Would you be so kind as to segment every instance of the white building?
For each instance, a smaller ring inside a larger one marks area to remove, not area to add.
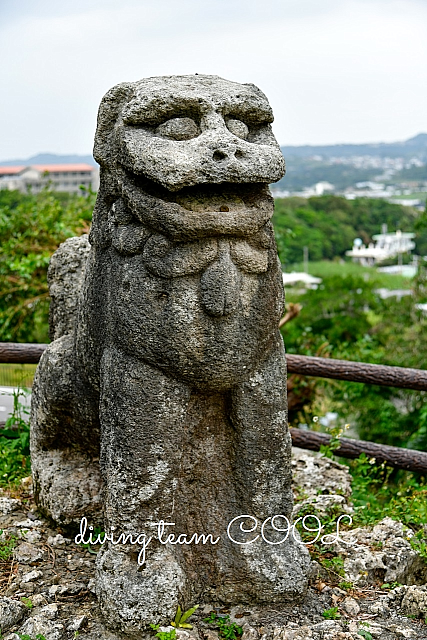
[[[317,289],[319,284],[322,282],[322,278],[315,277],[305,272],[282,272],[282,278],[284,286],[293,286],[299,284],[305,285],[308,288],[313,289]]]
[[[325,181],[322,181],[315,184],[314,187],[315,194],[318,196],[324,195],[326,193],[333,193],[335,189],[334,185],[330,183]]]
[[[25,193],[30,187],[32,193],[39,193],[49,183],[54,190],[72,193],[81,193],[80,186],[98,191],[99,181],[99,172],[97,168],[88,164],[80,163],[78,164],[46,164],[26,166],[0,166],[0,189],[17,190]]]
[[[372,236],[376,243],[370,243],[368,247],[363,244],[361,239],[355,238],[352,250],[346,252],[346,255],[352,257],[353,261],[359,263],[364,266],[371,266],[385,260],[393,258],[404,253],[408,253],[415,248],[415,244],[411,239],[415,237],[415,233],[403,233],[399,230],[394,233],[383,233]]]

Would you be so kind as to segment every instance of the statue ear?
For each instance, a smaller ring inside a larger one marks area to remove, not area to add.
[[[114,141],[114,127],[120,112],[124,104],[132,97],[134,90],[134,83],[121,83],[108,91],[103,98],[98,111],[97,126],[93,154],[95,159],[101,166],[105,167],[112,166],[115,154]]]

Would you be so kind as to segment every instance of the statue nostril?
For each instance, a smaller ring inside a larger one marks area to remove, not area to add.
[[[213,159],[216,161],[218,161],[223,160],[227,158],[227,154],[219,150],[216,150],[213,155]]]

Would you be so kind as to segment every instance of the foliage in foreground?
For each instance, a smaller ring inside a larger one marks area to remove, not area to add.
[[[220,637],[229,640],[237,640],[241,636],[243,632],[243,628],[239,625],[235,623],[230,623],[230,615],[219,615],[214,612],[211,612],[210,616],[203,621],[214,625],[218,630]]]
[[[174,620],[169,624],[174,628],[168,631],[160,631],[160,624],[156,623],[151,623],[150,626],[152,630],[156,632],[155,637],[161,640],[175,640],[176,636],[176,629],[182,628],[191,630],[193,628],[192,625],[187,622],[188,620],[195,612],[199,607],[198,604],[183,612],[179,604],[177,610]]]
[[[368,526],[373,526],[387,517],[401,522],[415,533],[408,539],[411,545],[427,563],[427,488],[424,477],[414,473],[394,470],[384,464],[377,465],[375,459],[368,459],[363,453],[359,458],[350,462],[344,459],[338,460],[349,466],[352,479],[352,492],[351,501],[354,508],[351,525],[346,516],[340,523],[340,529]],[[298,511],[298,517],[304,516],[308,518],[307,531],[300,530],[302,539],[308,546],[312,559],[316,560],[328,573],[329,580],[338,585],[341,589],[350,590],[354,588],[353,583],[345,581],[344,561],[342,556],[332,549],[330,545],[325,545],[320,537],[312,542],[314,534],[309,529],[311,525],[313,532],[317,531],[317,524],[312,524],[309,517],[313,510],[312,504],[307,504]],[[342,515],[342,506],[338,503],[332,503],[323,510],[316,512],[322,526],[322,531],[327,534],[335,533],[338,518]],[[305,498],[303,489],[296,487],[296,503]],[[389,590],[399,586],[397,583],[384,583],[381,588]],[[334,458],[333,451],[326,451],[328,456]],[[382,543],[378,543],[378,549],[382,549]]]
[[[4,534],[3,530],[0,530],[0,565],[10,560],[13,555],[14,549],[16,545],[16,540],[17,540],[15,536],[5,535]]]
[[[181,628],[193,629],[192,625],[187,622],[187,621],[195,612],[200,606],[198,604],[185,611],[182,611],[180,606],[178,605],[177,611],[174,619],[171,623],[172,627]]]
[[[427,486],[424,478],[414,473],[394,470],[384,465],[376,465],[374,461],[363,455],[350,464],[350,471],[353,479],[352,486],[352,499],[355,509],[354,523],[358,526],[368,525],[372,526],[387,516],[411,528],[416,534],[408,540],[415,551],[427,562]]]
[[[0,190],[0,243],[2,247],[0,258],[0,341],[33,342],[48,342],[48,316],[49,304],[46,274],[50,257],[60,244],[68,238],[88,231],[93,209],[95,196],[92,192],[84,192],[80,195],[54,193],[47,188],[37,195],[19,193]]]
[[[374,525],[382,519],[387,516],[417,530],[423,527],[427,520],[427,487],[424,477],[412,472],[394,470],[384,464],[377,465],[373,459],[369,459],[363,454],[353,461],[346,460],[345,464],[349,465],[353,480],[352,485],[352,500],[356,513],[354,518],[356,525]]]
[[[427,302],[427,271],[425,266],[420,268],[418,276],[405,286],[413,292],[400,300],[396,297],[380,298],[373,268],[370,280],[366,280],[364,274],[339,276],[340,265],[336,264],[336,274],[325,277],[317,290],[309,290],[303,294],[287,289],[287,303],[300,304],[302,308],[298,316],[284,326],[282,332],[288,352],[298,354],[422,369],[427,367],[427,343],[424,337],[427,329],[427,318],[418,305]],[[312,414],[324,415],[328,412],[337,412],[341,423],[352,423],[360,438],[381,443],[427,450],[427,413],[426,392],[331,380],[314,379],[291,376],[292,391],[290,413],[290,424],[310,423]]]
[[[16,484],[20,479],[29,475],[31,471],[29,441],[30,437],[29,416],[29,410],[21,403],[20,398],[28,394],[28,390],[19,388],[13,392],[14,405],[12,413],[0,431],[0,487]]]
[[[341,617],[339,613],[338,612],[338,606],[328,609],[323,611],[323,617],[328,620],[335,620],[340,618]]]

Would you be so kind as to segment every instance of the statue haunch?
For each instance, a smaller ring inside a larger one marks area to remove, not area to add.
[[[283,289],[272,225],[273,202],[267,185],[284,175],[284,161],[271,129],[272,111],[263,93],[253,85],[241,85],[213,76],[156,77],[119,85],[108,92],[100,105],[94,155],[102,170],[90,238],[65,243],[54,256],[50,269],[53,341],[40,362],[33,395],[32,450],[36,496],[41,509],[65,525],[86,516],[92,525],[100,515],[101,476],[105,531],[125,534],[145,532],[153,536],[143,566],[137,566],[138,546],[104,544],[97,560],[97,593],[108,624],[133,638],[151,622],[170,620],[179,602],[183,607],[204,600],[208,602],[273,604],[300,597],[306,588],[307,552],[289,536],[285,544],[269,545],[259,537],[253,544],[239,545],[228,540],[227,524],[238,515],[251,515],[261,522],[274,514],[290,515],[292,506],[290,455],[291,442],[287,427],[285,354],[278,327],[283,305]],[[218,544],[172,545],[158,542],[153,522],[172,522],[166,533],[222,536]]]

